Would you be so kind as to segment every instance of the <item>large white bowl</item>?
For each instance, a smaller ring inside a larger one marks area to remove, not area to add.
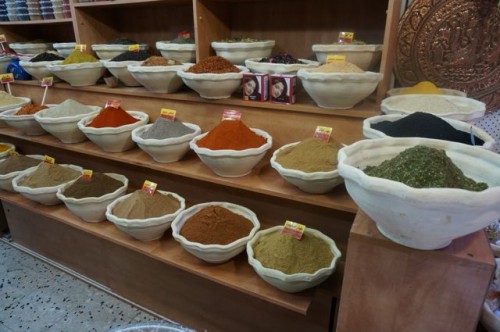
[[[219,74],[213,73],[196,73],[186,72],[187,68],[178,70],[177,75],[182,78],[183,82],[189,87],[199,93],[202,98],[211,99],[222,99],[229,98],[233,92],[237,90],[240,87],[244,72],[248,72],[248,69],[242,66],[237,66],[241,71],[237,73],[232,72]]]
[[[153,124],[148,124],[137,128],[132,131],[132,139],[141,149],[147,153],[156,161],[162,163],[168,163],[180,160],[190,149],[189,142],[195,137],[201,133],[201,128],[197,125],[191,123],[183,122],[184,125],[194,130],[193,132],[182,136],[163,139],[145,139],[141,137],[144,132],[150,128]]]
[[[356,73],[342,73],[320,72],[309,71],[306,69],[301,69],[297,72],[297,76],[301,79],[302,85],[308,94],[315,102],[319,107],[331,109],[350,109],[373,93],[383,76],[381,73],[370,72]]]
[[[334,273],[338,262],[341,257],[341,253],[332,239],[317,230],[309,228],[304,229],[306,234],[317,237],[325,241],[330,247],[333,257],[329,266],[318,270],[314,273],[304,273],[286,274],[282,271],[265,267],[255,258],[253,247],[261,236],[276,232],[281,232],[283,226],[275,226],[258,232],[247,244],[247,248],[248,262],[259,276],[265,281],[275,287],[283,291],[291,293],[299,292],[306,289],[316,286],[323,282]]]
[[[137,86],[141,86],[141,83],[137,81],[134,77],[128,70],[128,65],[137,65],[142,63],[142,61],[120,61],[100,60],[103,64],[109,71],[109,72],[126,86],[130,86],[133,87]]]
[[[177,194],[172,192],[158,190],[158,192],[166,195],[169,194],[179,201],[180,205],[179,209],[172,213],[158,217],[143,219],[126,219],[115,216],[112,212],[115,206],[119,203],[129,198],[132,193],[119,197],[107,206],[105,215],[107,219],[115,224],[117,228],[138,240],[143,241],[152,241],[161,238],[166,230],[170,228],[172,222],[185,208],[185,199]]]
[[[138,122],[117,127],[112,127],[96,128],[86,126],[98,115],[95,114],[85,117],[78,121],[77,126],[87,137],[91,141],[102,149],[107,152],[122,152],[131,149],[136,144],[132,139],[131,134],[132,130],[148,123],[149,117],[147,113],[139,111],[127,111],[130,115],[139,120]]]
[[[76,45],[76,42],[68,42],[64,43],[54,43],[53,46],[56,50],[60,56],[65,57],[69,56],[75,49]]]
[[[467,93],[466,92],[454,89],[442,88],[437,88],[443,93],[441,94],[456,96],[467,97]],[[411,87],[404,87],[400,88],[394,88],[387,91],[387,96],[391,97],[392,96],[403,95],[403,92],[408,91],[406,90],[411,89]]]
[[[103,108],[99,106],[89,106],[89,112],[75,115],[54,117],[50,116],[51,110],[52,107],[40,111],[34,114],[34,118],[45,131],[58,138],[61,142],[70,144],[82,142],[86,140],[87,136],[78,128],[77,123],[83,118],[93,114],[96,114]]]
[[[56,195],[58,189],[65,185],[68,182],[60,184],[56,186],[48,187],[34,188],[23,186],[18,184],[21,180],[33,173],[38,167],[34,167],[16,176],[12,181],[12,186],[15,192],[19,193],[23,196],[33,201],[40,203],[44,205],[56,205],[62,203]],[[66,164],[60,164],[60,166],[69,167],[80,172],[83,171],[83,168],[79,166]]]
[[[160,52],[162,56],[172,60],[176,60],[183,63],[191,63],[196,61],[196,44],[188,44],[172,43],[169,41],[156,41],[156,47]]]
[[[172,223],[172,234],[175,240],[179,242],[183,248],[191,254],[206,262],[216,264],[222,263],[227,261],[244,251],[247,243],[256,233],[260,227],[260,223],[255,213],[247,208],[236,204],[224,202],[209,202],[195,205],[183,211],[176,217]],[[180,234],[180,232],[186,221],[202,209],[212,206],[219,206],[228,210],[234,213],[242,216],[252,222],[253,226],[248,235],[230,243],[225,245],[219,244],[204,244],[190,241]]]
[[[253,148],[242,150],[213,150],[206,148],[198,147],[197,142],[207,134],[207,132],[197,136],[191,140],[189,144],[204,164],[208,167],[216,174],[223,177],[239,177],[249,174],[254,166],[263,158],[265,154],[272,146],[272,137],[266,132],[262,130],[254,128],[249,128],[258,135],[263,137],[267,140],[263,145],[257,148]]]
[[[339,174],[337,169],[325,172],[305,172],[300,170],[287,168],[284,167],[276,161],[276,158],[281,151],[289,147],[299,144],[301,142],[296,142],[287,144],[276,150],[274,152],[270,160],[271,166],[282,176],[284,180],[297,187],[302,191],[313,194],[323,194],[328,192],[343,182],[343,178]]]
[[[189,65],[154,66],[130,65],[128,67],[128,72],[132,75],[135,80],[141,84],[148,90],[155,93],[172,93],[178,91],[183,84],[183,80],[176,74],[178,70],[186,69]]]
[[[347,61],[354,64],[365,71],[376,68],[380,63],[383,45],[379,44],[366,44],[362,45],[356,44],[314,44],[311,51],[315,52],[317,60],[321,63],[325,65],[328,55],[344,55]]]
[[[42,135],[47,133],[34,118],[34,114],[19,115],[15,115],[22,107],[17,108],[1,112],[0,115],[0,120],[3,120],[9,126],[18,130],[27,135],[33,136]]]
[[[493,151],[495,151],[496,144],[495,139],[482,129],[478,127],[468,123],[458,120],[451,119],[445,118],[441,118],[448,123],[454,128],[461,131],[468,133],[472,133],[484,141],[484,144],[480,147]],[[363,133],[365,137],[370,139],[377,138],[383,138],[392,137],[385,134],[385,133],[374,128],[371,126],[384,121],[394,122],[403,118],[407,116],[407,114],[389,114],[387,115],[383,115],[375,116],[367,118],[363,121]],[[424,130],[426,125],[423,125]]]
[[[15,51],[16,53],[27,54],[39,54],[49,50],[52,49],[52,43],[9,43],[9,47]]]
[[[19,63],[24,70],[29,74],[41,82],[43,78],[53,76],[51,71],[47,67],[47,65],[52,64],[61,64],[63,60],[58,60],[54,61],[41,61],[37,62],[25,61],[20,61]],[[59,81],[59,77],[52,77],[55,82]]]
[[[64,195],[64,191],[76,181],[76,180],[66,183],[64,186],[60,187],[56,193],[57,198],[62,201],[71,212],[85,221],[90,222],[98,222],[106,220],[105,212],[107,206],[120,196],[124,195],[128,187],[128,179],[123,175],[112,173],[103,173],[123,183],[121,187],[112,192],[99,197],[92,197],[78,198],[68,197]]]
[[[273,74],[287,74],[292,75],[296,74],[299,69],[308,68],[314,68],[319,66],[321,64],[319,62],[305,59],[298,59],[305,64],[286,64],[278,63],[262,62],[258,62],[263,58],[250,58],[245,60],[245,65],[251,72]]]
[[[5,174],[0,174],[0,189],[2,189],[11,192],[15,192],[12,185],[12,180],[19,175],[24,172],[29,171],[36,168],[36,166],[19,171],[16,171]],[[25,155],[28,157],[43,160],[44,156],[40,155]],[[4,161],[5,160],[0,160],[0,163]]]
[[[381,138],[362,140],[338,150],[338,168],[340,175],[344,178],[347,190],[354,201],[377,225],[378,229],[388,238],[395,242],[411,248],[430,250],[446,247],[452,240],[481,229],[500,217],[500,154],[455,142],[421,138]],[[404,150],[419,144],[445,150],[447,155],[465,175],[477,181],[487,183],[490,188],[479,192],[450,188],[413,188],[399,182],[366,175],[362,170],[371,165],[375,166],[386,160],[391,159]]]
[[[6,105],[2,106],[0,106],[0,112],[8,110],[17,109],[21,107],[30,103],[31,102],[31,98],[29,97],[15,97],[19,99],[19,101],[13,104]]]
[[[49,64],[47,67],[51,73],[55,75],[61,79],[67,82],[72,86],[80,87],[81,86],[88,86],[95,85],[96,83],[102,76],[106,70],[103,64],[99,62],[83,62],[85,63],[65,64],[67,65],[61,64],[57,65],[53,64]]]
[[[442,95],[411,94],[409,95],[399,95],[386,98],[382,100],[381,107],[381,111],[386,114],[409,114],[417,111],[415,104],[419,107],[418,111],[427,112],[441,117],[465,121],[471,121],[483,117],[487,106],[483,102],[470,98],[458,96]],[[446,111],[439,107],[439,103],[433,104],[430,98],[449,102],[457,107],[457,111]],[[410,108],[401,106],[401,103],[411,103]],[[421,109],[423,102],[427,102],[429,104]]]
[[[246,59],[255,58],[261,58],[270,56],[275,45],[275,40],[262,40],[264,41],[244,42],[212,42],[211,45],[215,51],[217,56],[223,57],[235,64],[240,65],[244,65]]]
[[[96,53],[97,57],[102,60],[106,60],[111,59],[129,50],[130,45],[125,44],[94,44],[90,46],[95,53]],[[149,49],[149,45],[145,44],[139,44],[139,49],[144,51]]]

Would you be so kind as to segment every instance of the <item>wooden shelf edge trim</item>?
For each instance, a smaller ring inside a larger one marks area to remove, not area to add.
[[[67,23],[71,24],[73,22],[72,18],[64,18],[62,19],[55,19],[43,20],[23,21],[8,21],[0,22],[0,26],[13,26],[20,25],[18,26],[31,25],[43,25],[54,24]]]
[[[162,4],[173,4],[171,5],[180,4],[191,4],[193,0],[115,0],[113,1],[109,1],[87,2],[76,2],[72,5],[76,8],[93,8],[114,7],[135,6],[140,5],[144,6]]]

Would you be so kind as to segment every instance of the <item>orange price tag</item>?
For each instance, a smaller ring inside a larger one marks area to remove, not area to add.
[[[41,81],[41,86],[44,87],[48,87],[53,85],[53,77],[43,77]]]
[[[300,240],[301,239],[306,227],[304,225],[294,222],[287,220],[281,232],[283,234],[289,234],[293,236],[298,240]]]
[[[150,195],[154,195],[155,192],[157,187],[157,183],[152,182],[147,180],[146,179],[141,189]]]
[[[75,46],[75,50],[79,50],[81,52],[85,52],[87,47],[87,45],[85,44],[76,44]]]
[[[51,164],[54,164],[55,163],[55,159],[54,158],[47,155],[45,155],[43,161],[44,162]]]
[[[138,52],[140,51],[140,47],[139,44],[131,44],[133,45],[129,45],[128,50],[132,52]]]
[[[354,38],[354,32],[340,32],[338,38],[338,42],[341,43],[347,44],[351,44]]]
[[[8,41],[7,40],[5,34],[0,34],[0,43],[4,43]]]
[[[120,108],[121,104],[121,101],[117,99],[111,99],[106,102],[105,107],[109,107],[118,108],[116,109]]]
[[[222,120],[240,120],[242,115],[240,111],[225,109],[223,113]]]
[[[82,180],[86,181],[90,181],[92,179],[93,171],[88,169],[84,169],[82,172]]]
[[[0,75],[0,82],[4,84],[14,82],[14,77],[12,73],[5,73]]]
[[[331,55],[327,55],[326,62],[328,64],[337,61],[346,61],[346,56],[344,55],[329,54]]]
[[[164,118],[171,121],[175,121],[176,115],[176,110],[164,108],[162,108],[160,113],[160,117]]]
[[[328,142],[330,139],[332,131],[332,127],[317,126],[313,136],[316,138],[320,139],[323,141]]]

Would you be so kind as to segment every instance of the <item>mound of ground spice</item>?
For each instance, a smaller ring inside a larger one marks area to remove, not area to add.
[[[99,128],[108,127],[118,127],[129,124],[135,123],[140,120],[135,118],[120,107],[116,108],[117,107],[108,106],[99,112],[99,114],[86,126],[91,127]]]
[[[142,63],[141,66],[167,66],[178,65],[182,65],[182,63],[178,61],[173,59],[169,59],[162,56],[151,56]]]
[[[30,174],[22,179],[18,183],[19,185],[33,188],[37,188],[50,187],[57,186],[78,178],[81,174],[81,172],[77,170],[71,168],[67,166],[42,162],[38,166],[35,171]]]
[[[232,72],[239,73],[241,70],[228,60],[222,57],[218,56],[211,56],[202,60],[198,63],[190,67],[185,71],[195,73],[227,73]]]
[[[47,109],[49,107],[45,105],[43,105],[27,104],[19,109],[15,114],[16,115],[31,115],[36,113],[43,109]]]
[[[41,160],[33,158],[23,155],[12,155],[7,157],[4,161],[0,162],[0,174],[3,175],[8,174],[13,172],[22,171],[40,164]]]
[[[266,139],[263,137],[258,135],[254,132],[241,121],[239,120],[223,120],[215,127],[207,133],[204,137],[197,141],[197,146],[207,148],[213,150],[220,150],[224,149],[235,150],[243,150],[251,148],[257,148],[266,143]]]
[[[151,195],[143,190],[137,190],[129,196],[115,205],[112,210],[112,214],[120,218],[127,219],[145,219],[154,218],[174,213],[181,207],[179,200],[171,194],[164,194],[158,191]]]
[[[169,138],[180,137],[194,132],[194,129],[187,126],[180,121],[176,119],[173,121],[166,119],[160,116],[149,128],[142,133],[141,138],[146,139],[165,139]]]
[[[89,197],[100,197],[105,195],[109,193],[112,193],[123,186],[123,182],[120,181],[108,175],[101,173],[93,172],[91,178],[87,180],[81,177],[76,181],[68,187],[63,192],[64,196],[73,198],[77,199]]]

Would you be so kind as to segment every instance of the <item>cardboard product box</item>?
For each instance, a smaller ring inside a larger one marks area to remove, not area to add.
[[[242,88],[243,100],[250,101],[258,101],[260,102],[269,100],[269,75],[260,73],[244,73],[242,80]]]
[[[297,75],[270,75],[269,89],[270,101],[274,103],[278,103],[291,104],[295,103],[296,99],[297,79]]]

